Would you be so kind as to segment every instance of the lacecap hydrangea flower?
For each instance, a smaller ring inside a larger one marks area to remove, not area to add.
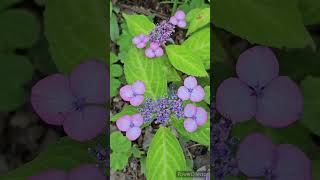
[[[175,31],[175,26],[177,26],[181,28],[186,28],[187,24],[185,20],[185,14],[183,11],[179,10],[168,20],[165,20],[156,25],[156,27],[149,33],[151,34],[146,35],[142,33],[132,39],[133,44],[138,48],[141,49],[147,47],[148,41],[150,45],[149,47],[145,49],[145,56],[149,58],[153,58],[160,57],[164,55],[164,51],[162,47],[160,46],[164,46],[166,42],[171,41],[172,41],[171,36]]]
[[[177,94],[180,99],[184,101],[186,100],[190,100],[193,102],[199,102],[203,100],[205,96],[205,92],[203,88],[199,85],[198,84],[196,78],[192,76],[190,76],[184,79],[184,86],[181,86],[178,90]]]
[[[234,122],[243,122],[249,120],[254,116],[258,122],[265,126],[277,128],[285,127],[296,121],[299,117],[303,109],[303,97],[296,83],[286,76],[279,76],[279,65],[276,56],[268,47],[257,46],[247,50],[240,55],[236,67],[238,78],[231,78],[227,79],[221,83],[217,90],[216,97],[216,109],[224,117],[229,118]]]
[[[84,164],[86,165],[81,165],[73,169],[70,172],[66,172],[62,170],[52,169],[47,170],[27,178],[27,180],[92,180],[105,180],[106,178],[101,171],[96,165],[92,164]]]
[[[126,137],[131,141],[135,141],[141,134],[141,129],[140,127],[143,123],[143,118],[140,113],[138,113],[131,116],[127,115],[125,115],[119,118],[116,122],[116,124],[119,130],[123,132],[126,132]]]
[[[277,145],[273,144],[271,139],[264,135],[259,133],[254,133],[249,135],[240,143],[239,148],[237,154],[237,160],[239,169],[247,176],[253,178],[263,178],[269,180],[311,180],[312,178],[311,162],[309,159],[301,150],[294,146],[289,144],[283,144]]]
[[[202,125],[206,123],[208,119],[208,114],[205,109],[201,107],[197,107],[192,104],[187,104],[184,109],[184,115],[186,118],[184,122],[184,127],[186,130],[187,131],[191,133],[192,132],[196,131],[197,127]]]
[[[126,85],[120,88],[120,95],[123,100],[126,101],[131,102],[129,103],[133,106],[138,106],[142,104],[144,100],[144,96],[143,96],[146,90],[146,86],[145,85],[142,81],[138,80],[139,81],[135,81],[132,85]]]
[[[101,61],[95,60],[91,60],[76,66],[76,67],[69,76],[61,74],[57,74],[51,75],[41,80],[32,88],[31,97],[31,103],[36,113],[47,123],[53,125],[62,125],[66,133],[72,138],[79,141],[89,140],[97,136],[106,126],[107,112],[105,106],[107,102],[109,88],[107,84],[108,78],[108,70],[106,65]]]

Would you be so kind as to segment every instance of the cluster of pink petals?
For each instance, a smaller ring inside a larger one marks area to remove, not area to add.
[[[106,127],[107,111],[103,105],[107,103],[109,87],[108,86],[108,70],[106,64],[101,61],[95,60],[90,60],[76,66],[69,76],[62,74],[53,74],[39,81],[33,86],[31,94],[31,103],[34,110],[41,118],[45,122],[52,125],[62,125],[66,133],[73,139],[80,141],[84,141],[89,140],[97,136]]]
[[[150,45],[150,47],[145,49],[145,56],[149,58],[152,58],[159,57],[163,56],[164,52],[159,43],[151,42]],[[142,33],[142,34],[139,35],[133,38],[132,41],[135,46],[140,49],[145,48],[150,39],[149,36],[147,36]]]
[[[27,178],[27,180],[105,180],[106,178],[98,167],[94,164],[88,164],[86,165],[82,165],[75,168],[70,171],[71,172],[66,172],[62,170],[53,169],[47,170]]]
[[[169,22],[172,24],[177,26],[181,28],[185,28],[187,25],[186,21],[185,20],[185,13],[183,11],[179,10],[177,11],[176,11],[175,15],[170,18]]]
[[[133,45],[134,43],[136,47],[140,49],[144,48],[144,46],[145,48],[148,41],[149,41],[149,37],[145,35],[143,33],[137,36],[132,39]]]
[[[197,130],[198,126],[204,125],[207,122],[208,118],[208,114],[205,109],[201,107],[197,107],[192,104],[187,104],[185,107],[184,111],[184,115],[186,118],[184,122],[184,127],[186,130],[187,131],[191,133]]]
[[[119,118],[116,122],[116,124],[119,130],[123,132],[126,132],[126,137],[131,141],[135,141],[141,134],[141,129],[140,127],[143,123],[143,118],[140,113],[129,116],[130,115],[125,115]]]
[[[149,58],[159,57],[163,56],[164,52],[162,48],[161,49],[160,44],[153,42],[151,42],[150,45],[150,47],[145,50],[145,56],[147,56]]]
[[[146,90],[146,86],[145,85],[142,81],[138,80],[139,81],[135,81],[132,85],[126,85],[120,88],[120,95],[123,100],[126,101],[131,102],[129,103],[133,106],[138,106],[142,104],[144,100],[144,96],[143,96]]]
[[[180,99],[184,101],[186,100],[190,100],[193,102],[199,102],[203,100],[205,96],[205,92],[203,88],[199,85],[198,84],[196,78],[192,76],[188,76],[190,77],[185,78],[184,82],[184,86],[181,86],[178,90],[177,94]]]
[[[255,117],[258,122],[267,127],[280,128],[286,127],[299,119],[303,109],[303,98],[300,90],[296,83],[286,76],[279,76],[279,65],[276,57],[272,50],[266,47],[260,46],[256,46],[247,50],[241,54],[237,61],[236,70],[238,77],[236,78],[233,77],[225,80],[221,83],[217,90],[216,97],[216,107],[221,115],[235,122],[243,122]]]
[[[311,172],[311,162],[307,156],[301,150],[294,146],[289,144],[283,144],[277,145],[273,144],[271,139],[264,135],[259,133],[253,133],[248,136],[240,143],[237,155],[238,166],[241,171],[246,175],[251,178],[255,178],[260,179],[260,177],[264,177],[265,179],[282,180],[311,180],[312,173]]]

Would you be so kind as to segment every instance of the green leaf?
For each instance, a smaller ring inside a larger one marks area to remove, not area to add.
[[[210,144],[210,121],[208,120],[204,125],[200,126],[198,126],[198,129],[194,132],[190,133],[186,131],[183,124],[184,120],[182,117],[182,119],[178,119],[172,116],[171,115],[170,121],[175,128],[176,128],[180,135],[181,135],[186,138],[194,141],[203,145],[209,146]]]
[[[0,11],[4,10],[5,9],[18,3],[22,1],[23,0],[1,0],[0,3]]]
[[[217,33],[214,32],[213,35],[213,46],[214,50],[213,57],[213,61],[222,62],[227,58],[227,54],[221,43],[220,39],[218,37]]]
[[[123,27],[123,29],[122,33],[119,38],[117,42],[117,43],[120,47],[120,50],[119,57],[123,63],[125,62],[127,55],[128,52],[131,47],[136,47],[132,44],[132,40],[133,36]]]
[[[130,156],[130,154],[128,153],[123,153],[113,152],[112,154],[111,152],[110,159],[110,164],[112,171],[115,171],[124,169],[128,163],[128,159]]]
[[[207,104],[210,104],[210,86],[206,86],[204,87],[205,93],[205,99],[204,99]]]
[[[140,80],[146,84],[146,90],[145,97],[149,97],[153,99],[160,97],[166,96],[167,92],[167,80],[166,73],[164,69],[164,62],[165,58],[164,57],[152,59],[145,58],[143,50],[132,47],[129,51],[124,67],[124,71],[127,82],[131,84],[138,80]]]
[[[30,176],[43,171],[50,169],[59,169],[68,171],[77,166],[81,164],[96,163],[96,159],[88,154],[88,149],[96,146],[101,143],[101,144],[105,144],[105,136],[100,136],[100,138],[96,138],[95,140],[89,141],[85,143],[76,141],[66,137],[61,138],[59,142],[55,144],[50,145],[47,149],[39,154],[35,159],[12,171],[11,171],[5,175],[0,177],[1,180],[20,180],[25,179]]]
[[[141,170],[142,173],[146,176],[147,176],[146,165],[146,157],[142,157],[140,160]]]
[[[200,77],[208,76],[208,75],[200,58],[200,57],[192,53],[188,48],[184,46],[174,45],[170,45],[166,47],[166,51],[170,61],[173,66],[177,69],[189,75]]]
[[[129,105],[127,106],[125,106],[122,110],[122,111],[116,114],[111,117],[111,122],[115,122],[116,120],[122,116],[127,115],[133,115],[139,112],[137,108],[133,106]]]
[[[145,152],[139,150],[138,148],[133,146],[132,148],[131,146],[131,151],[130,151],[133,155],[133,156],[137,158],[141,158],[143,153]]]
[[[11,10],[5,11],[0,13],[0,20],[1,24],[0,33],[0,50],[9,50],[29,48],[36,43],[40,29],[39,23],[34,15],[27,11],[23,10],[19,10],[15,9],[16,10]]]
[[[143,33],[146,35],[150,33],[154,28],[155,26],[146,16],[142,15],[131,15],[123,14],[124,18],[126,21],[129,31],[131,35],[136,36],[142,33]]]
[[[259,132],[264,134],[272,138],[273,142],[277,144],[291,144],[295,145],[300,148],[305,152],[310,155],[311,155],[320,150],[312,140],[308,129],[302,126],[299,121],[292,124],[286,128],[282,128],[281,130],[272,128],[268,128],[263,126],[258,123],[253,119],[251,120],[246,122],[240,123],[235,124],[232,129],[231,133],[232,135],[241,139],[245,138],[248,135],[255,132]],[[319,156],[317,152],[316,156]]]
[[[184,156],[183,151],[179,143],[179,142],[171,131],[171,130],[165,127],[160,127],[157,131],[149,147],[147,155],[147,160],[146,164],[147,168],[147,180],[170,180],[181,179],[176,176],[176,172],[186,170],[186,161]]]
[[[117,56],[113,53],[111,51],[110,56],[110,64],[114,64],[115,63],[119,60]]]
[[[213,84],[214,92],[220,84],[221,83],[226,79],[230,77],[232,77],[236,76],[235,71],[231,65],[228,65],[225,63],[213,61],[214,73],[215,74],[213,78]]]
[[[214,11],[213,21],[216,26],[224,29],[236,35],[248,40],[251,44],[259,44],[271,46],[279,48],[285,47],[290,48],[302,48],[308,46],[314,46],[314,43],[302,21],[300,13],[295,2],[295,1],[284,0],[280,1],[262,0],[258,1],[254,0],[243,0],[239,1],[229,0],[225,0],[221,1],[213,1]]]
[[[110,78],[110,96],[112,97],[117,95],[118,93],[119,88],[121,84],[120,80],[115,78]]]
[[[51,55],[60,72],[67,73],[71,71],[75,66],[89,59],[99,59],[103,61],[107,58],[106,55],[105,50],[108,45],[107,42],[107,34],[106,30],[108,27],[106,19],[106,13],[107,1],[100,0],[92,1],[77,1],[75,4],[75,0],[66,0],[62,1],[48,1],[46,5],[46,9],[44,14],[45,18],[45,33],[49,42]]]
[[[110,37],[113,42],[116,42],[117,38],[118,40],[119,34],[119,29],[116,15],[113,12],[112,15],[110,17]]]
[[[193,9],[187,13],[186,17],[186,21],[189,22],[195,17],[196,17],[196,15],[203,9],[199,8],[194,8],[196,9]]]
[[[117,64],[112,64],[110,68],[110,76],[113,77],[119,77],[123,74],[123,70],[121,65]]]
[[[25,102],[25,91],[23,87],[26,83],[32,79],[33,72],[33,68],[28,59],[23,56],[15,55],[10,55],[0,54],[0,83],[4,85],[0,90],[0,111],[10,111],[15,109],[21,105]]]
[[[205,3],[205,0],[192,0],[190,3],[190,5],[191,9],[198,8],[208,7],[209,5]]]
[[[312,176],[314,180],[320,179],[320,170],[319,172],[320,166],[320,160],[315,160],[317,161],[312,161]]]
[[[164,56],[167,58],[165,58],[164,63],[165,64],[164,69],[165,69],[168,80],[168,82],[174,82],[181,81],[181,78],[179,74],[176,70],[170,63],[168,58],[167,57],[168,56]]]
[[[124,136],[123,136],[121,132],[117,131],[111,133],[110,138],[110,146],[113,152],[119,152],[128,153],[131,148],[131,141],[130,141]]]
[[[188,30],[187,35],[189,35],[199,29],[203,27],[209,23],[210,23],[210,8],[205,8],[198,12],[197,12],[196,16],[195,16],[190,20],[189,25],[190,23]]]
[[[308,77],[304,79],[301,83],[301,89],[303,94],[304,100],[304,110],[301,118],[301,122],[314,133],[318,135],[319,137],[320,133],[320,123],[319,119],[320,115],[320,111],[319,107],[320,97],[319,90],[320,92],[320,78],[309,76]]]
[[[210,28],[204,28],[204,29],[199,31],[195,33],[186,40],[182,45],[188,47],[191,52],[197,56],[202,60],[204,64],[209,64],[208,70],[210,67]]]
[[[49,74],[53,74],[57,72],[57,68],[52,59],[48,49],[48,43],[44,36],[43,35],[39,41],[30,49],[28,55],[34,67],[41,72],[48,75]]]
[[[296,50],[285,51],[281,51],[279,54],[278,58],[281,63],[280,70],[280,74],[284,74],[297,81],[302,81],[305,77],[309,75],[312,76],[320,76],[320,72],[318,67],[320,66],[320,50],[314,51],[310,49],[294,49]]]
[[[33,0],[35,1],[37,5],[41,6],[45,6],[45,5],[48,0]]]
[[[305,25],[315,25],[320,23],[320,12],[319,14],[320,8],[320,1],[316,0],[299,0],[299,8],[301,11],[303,20]]]

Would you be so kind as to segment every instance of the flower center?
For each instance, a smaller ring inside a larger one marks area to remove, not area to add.
[[[82,111],[84,107],[86,102],[85,98],[80,98],[76,97],[72,104],[74,110],[77,111]]]
[[[264,174],[265,180],[275,180],[276,178],[276,177],[273,172],[272,168],[266,168]]]
[[[262,97],[263,95],[263,91],[265,88],[265,86],[260,85],[258,81],[258,83],[252,87],[250,87],[251,91],[252,89],[251,96]]]
[[[174,28],[176,27],[167,21],[162,21],[162,22],[158,24],[154,30],[150,33],[150,38],[151,42],[155,42],[161,44],[162,44],[166,42],[170,39],[171,34],[175,32]]]

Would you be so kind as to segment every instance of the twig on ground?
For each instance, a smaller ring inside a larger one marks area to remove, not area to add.
[[[168,19],[168,16],[165,15],[160,13],[153,10],[147,10],[142,7],[132,6],[127,5],[123,4],[118,4],[120,8],[128,9],[137,13],[139,13],[147,15],[147,16],[154,15],[157,17],[161,18],[162,19]]]

